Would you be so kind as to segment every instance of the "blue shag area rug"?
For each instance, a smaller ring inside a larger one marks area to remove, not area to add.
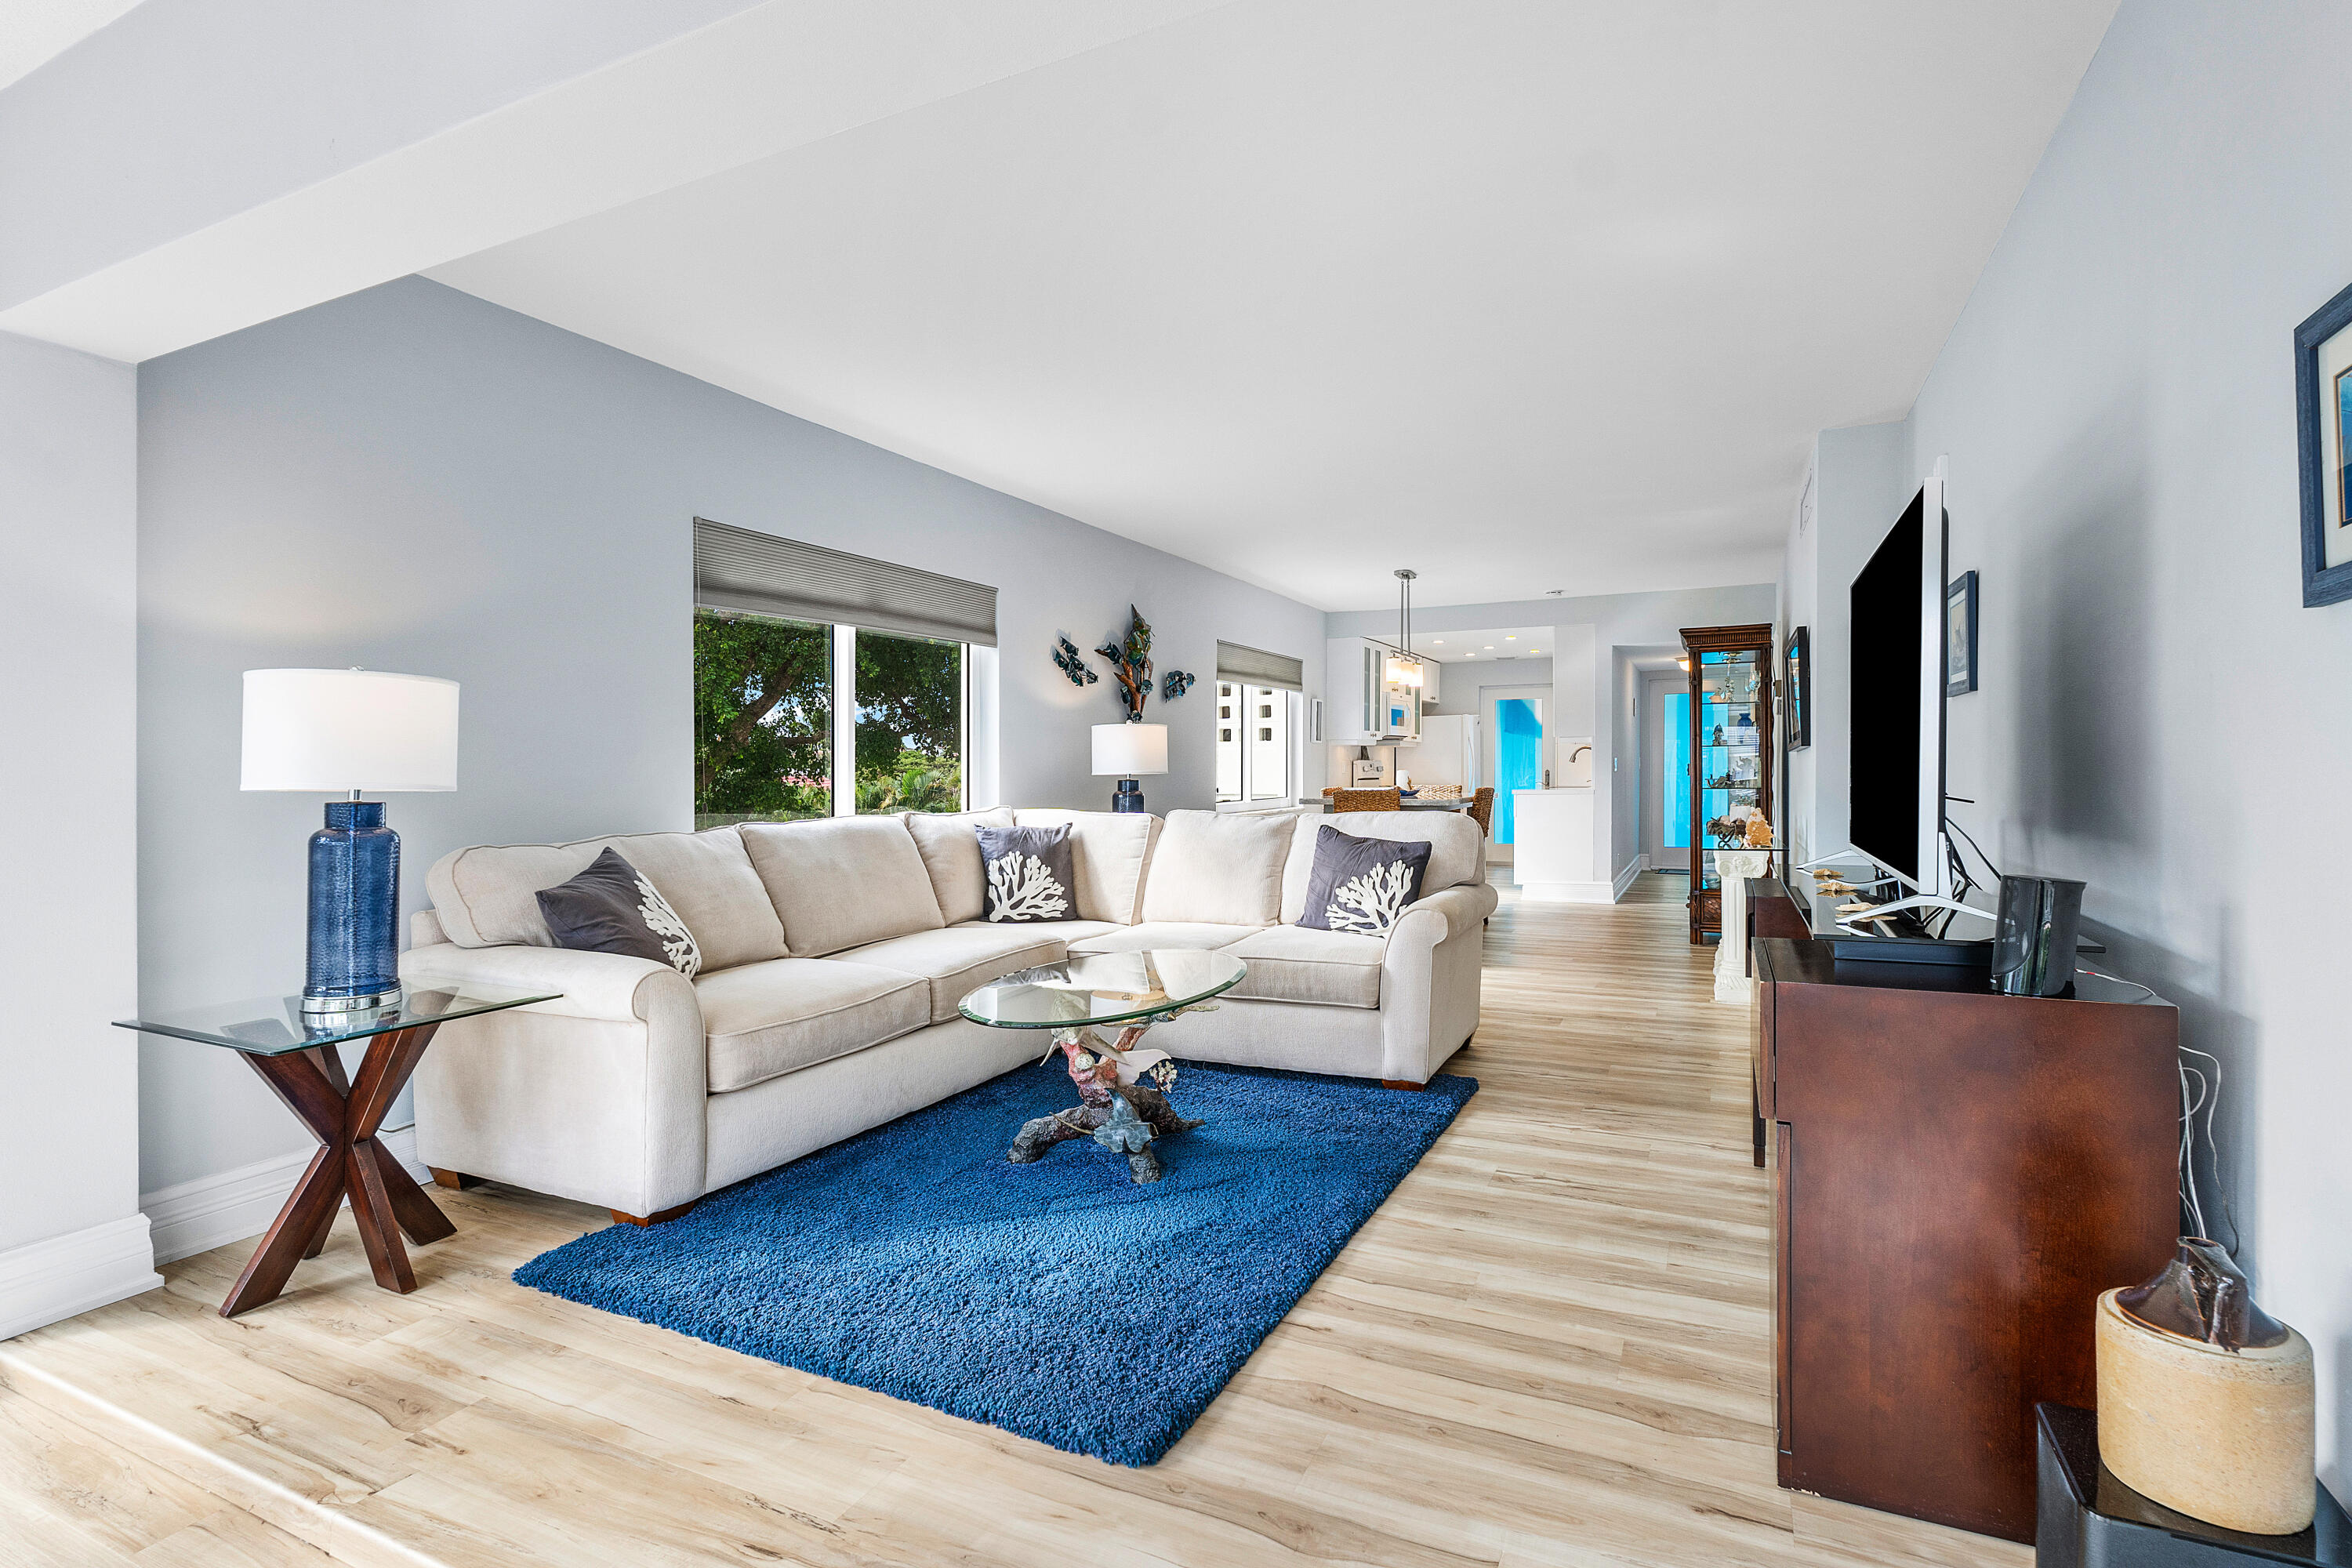
[[[1005,1154],[1024,1121],[1077,1103],[1060,1055],[707,1197],[684,1217],[652,1228],[616,1224],[541,1255],[515,1272],[517,1282],[748,1353],[1122,1465],[1151,1464],[1168,1451],[1477,1090],[1474,1079],[1440,1075],[1419,1094],[1322,1076],[1185,1064],[1170,1099],[1202,1127],[1154,1143],[1166,1173],[1157,1184],[1134,1184],[1126,1160],[1083,1138],[1062,1142],[1034,1164],[1012,1164]]]

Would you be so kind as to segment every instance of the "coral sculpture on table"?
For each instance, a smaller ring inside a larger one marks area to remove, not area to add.
[[[1768,818],[1759,811],[1746,818],[1745,837],[1748,847],[1755,848],[1769,848],[1772,845],[1772,827]]]
[[[1108,640],[1093,651],[1111,663],[1113,674],[1121,688],[1121,695],[1129,721],[1139,721],[1152,691],[1151,628],[1136,608],[1130,605],[1130,625],[1123,643]]]
[[[1074,686],[1082,686],[1098,681],[1098,677],[1084,661],[1079,649],[1065,636],[1057,637],[1057,646],[1053,656],[1055,666],[1062,670]]]

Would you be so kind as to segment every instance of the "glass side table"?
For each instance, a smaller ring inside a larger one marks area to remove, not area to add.
[[[400,1233],[420,1246],[455,1234],[455,1226],[377,1140],[382,1121],[415,1068],[438,1026],[446,1021],[554,999],[562,994],[411,989],[397,1004],[354,1014],[305,1015],[299,996],[255,999],[117,1021],[118,1027],[236,1050],[321,1143],[274,1222],[218,1310],[231,1318],[276,1299],[300,1259],[318,1256],[346,1193],[377,1285],[403,1294],[417,1289]],[[364,1037],[369,1045],[355,1079],[347,1079],[336,1046]]]

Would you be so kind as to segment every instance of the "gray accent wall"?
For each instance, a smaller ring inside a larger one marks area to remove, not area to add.
[[[1090,775],[1089,726],[1119,719],[1112,680],[1075,689],[1049,662],[1057,632],[1087,648],[1125,626],[1130,603],[1154,623],[1158,662],[1204,677],[1189,696],[1149,711],[1171,726],[1171,774],[1145,782],[1155,810],[1212,803],[1214,645],[1219,638],[1300,657],[1319,690],[1324,633],[1321,612],[421,279],[410,278],[143,363],[139,381],[139,986],[149,1007],[289,990],[300,982],[306,837],[320,825],[322,797],[238,792],[240,671],[263,666],[362,666],[452,678],[463,683],[459,788],[452,795],[388,796],[390,820],[404,837],[405,909],[422,907],[425,868],[462,845],[691,826],[691,518],[700,516],[990,584],[1000,591],[993,754],[996,796],[1014,804],[1107,807],[1113,782]],[[149,1042],[142,1062],[142,1190],[151,1191],[304,1148],[306,1134],[229,1054]],[[1320,757],[1310,748],[1307,794],[1321,788]]]
[[[2339,1496],[2351,1495],[2352,1365],[2352,1050],[2347,1047],[2343,804],[2351,786],[2352,605],[2302,606],[2293,330],[2352,279],[2352,100],[2341,79],[2352,46],[2352,10],[2312,0],[2221,6],[2190,0],[2126,0],[1904,427],[1899,505],[1939,456],[1948,458],[1953,573],[1980,573],[1980,689],[1948,702],[1949,789],[1976,802],[1952,810],[2006,870],[2084,879],[2086,916],[2112,947],[2105,964],[2179,1003],[2186,1044],[2221,1058],[2220,1167],[2200,1158],[2208,1228],[2250,1268],[2260,1301],[2309,1337],[2319,1363],[2321,1472]],[[1841,621],[1849,566],[1833,566],[1825,513],[1818,584],[1821,624]],[[1824,768],[1817,806],[1825,840],[1832,806]],[[1824,700],[1816,734],[1843,718]],[[1823,675],[1843,663],[1825,643]]]

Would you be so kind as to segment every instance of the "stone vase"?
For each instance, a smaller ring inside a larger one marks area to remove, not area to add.
[[[2263,1315],[2244,1294],[2245,1279],[2213,1244],[2184,1237],[2179,1253],[2163,1274],[2143,1287],[2101,1294],[2095,1317],[2099,1457],[2119,1480],[2163,1506],[2220,1527],[2254,1534],[2292,1534],[2308,1528],[2315,1514],[2315,1388],[2312,1350],[2301,1333]]]

